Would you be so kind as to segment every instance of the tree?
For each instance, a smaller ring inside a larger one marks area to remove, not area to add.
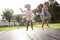
[[[14,22],[14,26],[16,26],[15,21],[16,23],[16,15],[13,15],[12,21]]]
[[[9,22],[9,26],[12,19],[14,11],[11,9],[5,9],[3,12],[3,18],[7,20]]]
[[[16,21],[20,24],[18,25],[24,26],[26,23],[26,17],[23,16],[25,15],[19,14],[21,15],[16,15]]]
[[[37,6],[38,7],[34,9],[33,12],[34,13],[41,13],[43,5],[44,4],[40,4]]]
[[[37,21],[35,22],[40,22],[41,21],[40,16],[40,14],[42,11],[43,4],[39,4],[36,9],[33,10],[33,11],[35,14],[35,18],[33,18]]]
[[[16,21],[19,22],[22,20],[22,16],[20,15],[16,15]]]
[[[42,12],[43,4],[39,4],[37,7],[37,12],[40,13]]]
[[[49,10],[52,16],[52,22],[60,22],[60,7],[57,1],[55,1],[55,3],[50,5],[49,8]]]
[[[54,0],[49,0],[49,3],[52,4],[56,1]]]

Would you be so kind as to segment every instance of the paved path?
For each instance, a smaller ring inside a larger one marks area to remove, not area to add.
[[[11,30],[7,32],[7,31],[2,33],[1,35],[0,33],[0,40],[60,40],[60,29],[58,28],[46,28],[43,30],[40,28],[34,28],[33,32],[29,27],[29,31],[25,31],[25,28],[21,28],[23,29],[17,29]]]

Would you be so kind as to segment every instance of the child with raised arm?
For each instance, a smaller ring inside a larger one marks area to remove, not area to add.
[[[42,24],[42,29],[45,23],[46,23],[48,27],[51,27],[47,24],[50,22],[51,16],[48,10],[49,2],[45,2],[44,5],[44,7],[42,9],[42,15],[41,13],[42,17],[41,16]]]
[[[31,23],[31,27],[33,31],[33,21],[32,23],[33,18],[32,13],[33,13],[31,9],[31,7],[28,3],[27,5],[25,5],[26,10],[24,11],[22,11],[21,7],[20,9],[22,12],[26,12],[26,16],[27,26],[27,30],[25,31],[29,31],[28,30],[29,23]]]

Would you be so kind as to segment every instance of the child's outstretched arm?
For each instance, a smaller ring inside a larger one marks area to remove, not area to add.
[[[23,11],[20,7],[20,11],[22,12],[26,12],[27,11]]]

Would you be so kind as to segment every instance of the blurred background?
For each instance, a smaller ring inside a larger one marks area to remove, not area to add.
[[[26,5],[24,4],[30,4],[31,6],[32,11],[33,9],[33,15],[34,19],[33,20],[34,26],[35,26],[38,27],[36,26],[41,27],[38,25],[41,25],[40,13],[41,13],[42,8],[39,7],[43,7],[44,2],[47,1],[49,2],[50,6],[49,7],[49,11],[51,14],[52,15],[51,22],[50,21],[51,26],[56,27],[58,26],[60,29],[60,0],[0,0],[0,30],[6,30],[12,28],[16,28],[25,27],[26,25],[26,19],[25,12],[22,13],[19,8],[23,8],[21,9],[25,10],[24,6]]]

